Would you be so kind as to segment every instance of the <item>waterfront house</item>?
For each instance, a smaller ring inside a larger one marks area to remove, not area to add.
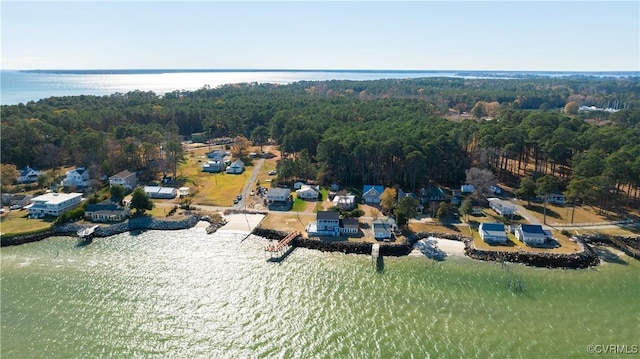
[[[290,189],[282,188],[273,188],[268,191],[266,198],[267,201],[271,203],[281,202],[283,203],[288,201],[291,194],[291,190]]]
[[[319,186],[317,186],[303,185],[300,189],[296,190],[297,197],[303,199],[308,199],[315,200],[317,199],[320,192],[319,191]]]
[[[164,199],[172,199],[176,197],[178,193],[177,189],[172,187],[150,186],[144,186],[144,191],[149,198]]]
[[[340,227],[339,212],[335,211],[317,211],[316,222],[311,222],[307,227],[307,231],[309,235],[326,236],[339,236],[340,232]]]
[[[354,218],[346,218],[340,220],[340,233],[343,234],[357,234],[359,231],[359,220]]]
[[[31,204],[25,207],[31,217],[40,217],[46,215],[57,216],[79,205],[82,200],[82,193],[46,193],[46,194],[32,198]]]
[[[489,203],[489,207],[497,213],[502,216],[511,216],[515,214],[515,206],[508,201],[497,198],[488,198]]]
[[[333,206],[346,210],[350,210],[354,209],[356,205],[355,200],[355,195],[349,194],[345,195],[335,195],[333,198],[332,202]]]
[[[63,186],[87,187],[89,184],[89,171],[84,167],[77,167],[73,170],[67,171],[65,179],[63,181]]]
[[[226,173],[231,174],[241,174],[244,170],[245,166],[243,162],[243,161],[239,160],[239,159],[229,165],[226,169]]]
[[[107,200],[97,204],[89,204],[85,209],[85,219],[89,220],[93,222],[120,222],[128,218],[130,214],[129,210],[109,201],[111,200]]]
[[[114,175],[109,178],[109,182],[110,186],[119,185],[123,186],[126,189],[130,191],[137,186],[137,178],[136,174],[127,170],[124,170]]]
[[[391,224],[387,221],[379,220],[373,221],[373,228],[374,238],[377,240],[381,240],[388,241],[392,238],[392,234],[393,230]]]
[[[516,238],[524,243],[529,246],[534,246],[541,245],[545,244],[548,239],[552,239],[552,235],[547,231],[544,230],[541,225],[537,224],[520,224],[516,229],[515,234]]]
[[[365,185],[363,188],[363,193],[362,197],[365,204],[380,204],[380,197],[384,191],[384,187],[380,185]]]
[[[36,182],[41,173],[41,172],[35,169],[28,166],[20,170],[20,174],[18,178],[17,182],[21,184],[30,183]]]
[[[495,243],[504,244],[507,242],[507,236],[504,224],[500,223],[481,223],[479,226],[479,232],[482,239],[484,241],[491,244]]]

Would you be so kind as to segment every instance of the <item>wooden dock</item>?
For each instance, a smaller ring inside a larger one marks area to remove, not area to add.
[[[282,239],[276,243],[272,243],[268,244],[265,248],[265,251],[274,253],[281,252],[285,246],[289,246],[293,239],[300,235],[300,232],[296,231],[290,233]]]

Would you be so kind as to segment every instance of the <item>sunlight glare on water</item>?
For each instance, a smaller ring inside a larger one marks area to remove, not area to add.
[[[632,344],[639,338],[638,261],[624,265],[607,263],[596,269],[577,271],[537,269],[511,265],[508,272],[499,265],[455,257],[439,263],[423,257],[385,258],[385,273],[378,273],[369,256],[326,253],[298,248],[282,263],[267,262],[263,248],[267,240],[240,232],[221,231],[210,236],[201,228],[171,232],[150,231],[98,239],[86,247],[77,247],[75,238],[57,237],[34,243],[2,249],[2,308],[1,357],[14,358],[86,357],[114,358],[157,357],[168,358],[289,357],[389,358],[422,357],[584,357],[587,345],[599,341]],[[527,285],[524,292],[512,292],[504,284],[515,275]]]

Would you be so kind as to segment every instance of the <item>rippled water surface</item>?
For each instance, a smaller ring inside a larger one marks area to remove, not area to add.
[[[263,250],[266,240],[252,236],[243,241],[245,234],[223,231],[209,236],[201,228],[171,232],[151,231],[98,239],[88,246],[77,247],[75,238],[59,237],[21,246],[1,248],[1,358],[220,358],[243,357],[324,358],[355,358],[586,357],[588,344],[640,344],[640,263],[628,259],[587,270],[550,270],[511,265],[504,268],[498,264],[451,257],[443,262],[434,262],[424,257],[385,258],[385,273],[378,273],[369,257],[296,249],[283,263],[268,263]],[[522,283],[523,291],[509,290],[508,283]]]

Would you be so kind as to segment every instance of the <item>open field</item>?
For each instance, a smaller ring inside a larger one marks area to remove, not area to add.
[[[205,155],[209,150],[208,146],[203,148],[198,148],[189,152],[186,157],[186,162],[180,165],[178,171],[178,177],[174,186],[178,187],[185,186],[190,188],[192,195],[192,204],[219,206],[233,206],[233,200],[242,190],[246,181],[250,176],[253,166],[247,166],[242,174],[210,173],[202,172],[201,167],[202,163],[207,161]],[[212,146],[213,149],[220,149],[221,146]],[[174,201],[179,204],[179,198]]]
[[[572,224],[571,219],[573,214],[573,223],[597,223],[615,220],[622,220],[626,218],[615,216],[604,216],[598,213],[598,208],[591,206],[576,206],[574,214],[573,207],[569,205],[564,206],[548,203],[547,206],[547,224],[560,226],[563,225]],[[531,202],[529,206],[526,201],[518,201],[522,206],[528,210],[530,214],[536,217],[542,223],[543,221],[544,203]]]

